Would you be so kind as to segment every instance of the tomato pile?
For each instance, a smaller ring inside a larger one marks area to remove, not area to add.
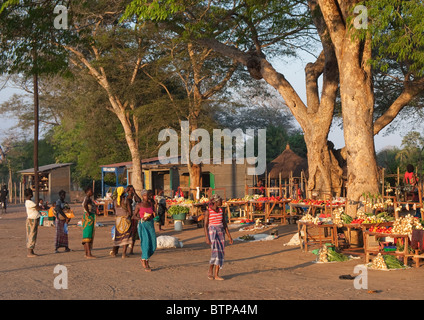
[[[281,199],[281,197],[280,196],[274,197],[276,196],[273,196],[269,197],[260,197],[255,200],[258,201],[280,201]]]
[[[360,224],[364,222],[364,219],[363,219],[355,218],[357,219],[353,219],[351,223],[354,224]]]
[[[373,226],[369,228],[370,233],[371,232],[380,233],[392,233],[392,231],[393,227],[383,227]]]

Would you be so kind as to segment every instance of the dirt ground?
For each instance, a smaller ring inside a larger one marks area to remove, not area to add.
[[[225,260],[221,275],[226,281],[214,281],[206,279],[210,250],[204,239],[203,229],[187,224],[180,233],[169,227],[157,234],[176,236],[184,244],[183,248],[158,249],[150,260],[154,270],[149,274],[141,268],[139,242],[136,243],[135,254],[126,259],[108,255],[112,245],[111,228],[114,223],[114,216],[98,217],[97,221],[105,226],[96,228],[93,254],[98,258],[91,260],[85,259],[82,244],[82,228],[76,225],[82,215],[82,204],[71,204],[76,216],[71,222],[69,229],[70,247],[73,251],[68,253],[54,253],[55,227],[40,227],[35,251],[39,256],[35,258],[26,258],[25,235],[25,225],[26,213],[23,205],[10,205],[8,213],[0,217],[0,300],[130,300],[136,299],[149,300],[314,300],[357,300],[422,299],[424,295],[424,267],[392,271],[368,270],[368,289],[355,289],[353,280],[341,280],[338,276],[349,274],[355,276],[354,267],[363,263],[363,259],[337,263],[317,264],[315,254],[302,252],[298,246],[285,246],[297,230],[296,225],[280,225],[257,232],[270,234],[278,228],[279,238],[269,241],[244,242],[234,241],[233,245],[226,244]],[[68,290],[54,289],[54,282],[59,273],[53,273],[56,265],[66,266],[68,273]],[[233,238],[252,233],[239,231],[240,226],[232,226],[231,233]]]

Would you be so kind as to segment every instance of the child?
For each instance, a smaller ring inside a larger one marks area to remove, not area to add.
[[[34,252],[38,230],[39,221],[40,219],[40,215],[39,211],[40,209],[36,203],[32,201],[33,193],[31,189],[26,189],[24,193],[26,199],[25,204],[27,215],[26,225],[27,243],[27,257],[35,257],[37,256]]]

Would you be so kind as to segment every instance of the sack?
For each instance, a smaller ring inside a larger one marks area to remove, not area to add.
[[[67,234],[68,234],[68,225],[66,222],[64,225],[64,233]]]
[[[115,233],[116,229],[115,226],[112,226],[111,231],[112,240],[115,240]]]

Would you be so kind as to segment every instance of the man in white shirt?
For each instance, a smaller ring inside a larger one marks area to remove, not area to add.
[[[35,202],[31,200],[33,196],[33,193],[31,189],[25,189],[25,200],[26,198],[25,204],[27,215],[26,225],[27,243],[27,257],[33,257],[38,256],[34,252],[38,230],[38,227],[40,218],[39,207]]]

